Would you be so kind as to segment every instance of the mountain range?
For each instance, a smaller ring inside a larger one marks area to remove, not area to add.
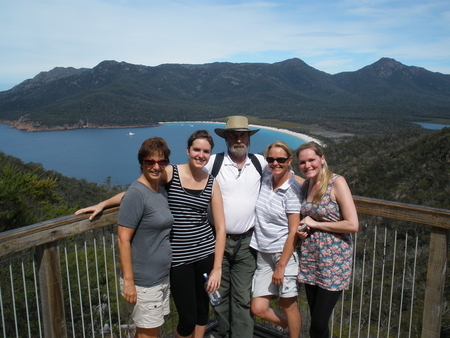
[[[450,75],[432,72],[420,67],[406,66],[392,58],[382,58],[375,63],[353,72],[344,72],[332,75],[318,70],[295,58],[272,64],[258,63],[232,63],[222,62],[198,65],[186,64],[165,64],[153,67],[114,61],[103,61],[93,68],[55,68],[47,72],[42,72],[7,91],[0,92],[0,122],[25,130],[69,129],[73,128],[152,125],[162,121],[216,120],[231,115],[239,115],[307,124],[361,121],[376,121],[386,123],[415,122],[450,119]]]

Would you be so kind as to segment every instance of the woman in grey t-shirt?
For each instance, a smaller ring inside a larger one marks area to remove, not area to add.
[[[159,328],[164,322],[164,316],[170,313],[169,302],[170,297],[169,286],[169,277],[172,255],[169,237],[173,222],[173,218],[168,205],[166,192],[160,185],[161,174],[169,162],[170,151],[162,138],[156,137],[144,141],[138,153],[138,158],[141,169],[141,176],[129,187],[122,200],[118,218],[118,246],[122,271],[121,286],[122,294],[129,306],[137,329],[137,336],[158,336]]]

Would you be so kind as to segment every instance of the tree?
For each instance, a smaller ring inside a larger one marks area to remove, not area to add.
[[[53,191],[56,186],[56,179],[48,178],[42,179],[35,171],[27,172],[21,171],[15,166],[8,163],[0,167],[0,231],[4,231],[24,226],[64,215],[68,214],[68,207],[65,205],[57,205],[63,198]]]

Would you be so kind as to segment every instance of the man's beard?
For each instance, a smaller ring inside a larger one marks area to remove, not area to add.
[[[241,157],[246,155],[247,154],[248,148],[245,144],[241,143],[235,143],[237,144],[229,145],[228,148],[228,152],[232,155],[237,157]]]

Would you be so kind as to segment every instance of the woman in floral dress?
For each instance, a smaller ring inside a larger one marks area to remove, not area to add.
[[[349,187],[344,177],[330,172],[321,147],[316,142],[310,142],[301,145],[297,150],[296,155],[299,161],[299,168],[306,179],[302,190],[304,199],[301,209],[301,218],[300,225],[307,225],[305,230],[297,232],[303,240],[301,245],[298,281],[304,284],[311,316],[310,338],[325,338],[330,336],[328,325],[329,319],[336,304],[343,290],[348,289],[352,272],[352,265],[353,247],[351,233],[357,232],[359,228],[358,216]]]

